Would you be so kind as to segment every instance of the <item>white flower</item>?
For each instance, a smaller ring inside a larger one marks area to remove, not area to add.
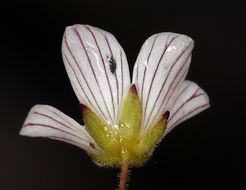
[[[84,127],[55,108],[47,105],[35,105],[30,111],[20,132],[21,135],[36,137],[44,137],[64,141],[82,148],[99,164],[113,166],[122,164],[125,158],[132,165],[141,165],[151,156],[157,143],[178,124],[209,107],[209,99],[205,92],[195,83],[185,79],[189,68],[193,46],[193,40],[185,35],[170,33],[160,33],[149,37],[142,47],[134,67],[132,84],[130,78],[127,60],[124,51],[112,34],[98,28],[87,25],[75,25],[66,28],[63,39],[62,48],[62,54],[66,69],[73,88],[82,107],[85,123]],[[158,131],[152,131],[156,127]]]

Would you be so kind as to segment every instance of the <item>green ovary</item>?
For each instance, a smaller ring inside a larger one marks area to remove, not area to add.
[[[122,162],[126,161],[132,166],[140,166],[149,160],[150,156],[147,155],[157,144],[163,135],[165,131],[166,127],[166,120],[163,116],[159,121],[159,122],[152,127],[145,133],[140,135],[139,132],[141,126],[142,112],[141,105],[137,93],[135,86],[133,85],[129,90],[128,94],[123,104],[119,129],[114,128],[108,125],[101,121],[99,117],[86,106],[83,107],[83,115],[87,129],[98,145],[104,150],[105,154],[93,154],[89,153],[92,159],[101,165],[106,166],[114,167],[115,166],[120,166]]]

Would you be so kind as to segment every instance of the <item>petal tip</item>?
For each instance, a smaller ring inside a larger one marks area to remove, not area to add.
[[[19,132],[19,135],[24,136],[25,136],[23,128],[23,126]]]
[[[32,137],[35,135],[32,133],[32,129],[31,131],[26,128],[24,124],[19,132],[19,135],[23,136],[27,136]]]
[[[78,26],[80,25],[78,24],[73,24],[75,25],[67,26],[65,29],[65,31],[73,29]]]
[[[64,37],[65,38],[67,38],[69,36],[73,36],[75,31],[76,34],[77,27],[78,28],[82,25],[76,24],[74,25],[68,26],[65,28]]]

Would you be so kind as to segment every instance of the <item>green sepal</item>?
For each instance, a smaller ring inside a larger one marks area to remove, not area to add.
[[[141,123],[141,116],[142,111],[141,108],[141,104],[138,97],[137,90],[135,84],[133,84],[130,88],[127,95],[125,100],[123,104],[121,117],[120,124],[120,132],[122,139],[122,141],[126,141],[127,142],[131,141],[136,138],[139,132],[140,127]]]
[[[167,121],[169,114],[169,112],[166,112],[161,118],[157,124],[156,124],[145,133],[142,135],[138,137],[138,141],[137,146],[136,146],[134,151],[139,155],[144,155],[151,151],[151,150],[155,148],[155,147],[159,142],[164,134],[164,133],[166,129]]]
[[[115,154],[119,154],[120,150],[120,143],[119,145],[120,138],[119,133],[117,129],[113,129],[113,127],[109,126],[102,121],[91,109],[86,106],[82,104],[81,105],[85,125],[90,134],[96,142],[105,152]]]

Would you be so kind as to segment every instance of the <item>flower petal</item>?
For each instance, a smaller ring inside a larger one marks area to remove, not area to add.
[[[191,58],[191,52],[193,48],[193,40],[187,36],[173,33],[160,33],[152,36],[144,43],[142,47],[134,67],[133,79],[133,83],[136,84],[142,104],[143,112],[142,128],[142,132],[145,132],[157,122],[165,111],[169,111],[172,106],[174,99],[175,95],[178,91],[188,71]]]
[[[113,35],[98,28],[87,25],[75,25],[66,28],[63,39],[62,50],[63,58],[67,72],[75,92],[80,102],[81,103],[89,107],[93,112],[97,113],[100,118],[109,125],[118,124],[119,122],[120,111],[124,97],[128,91],[130,84],[129,70],[126,57],[124,51]]]
[[[167,129],[165,133],[165,135],[170,132],[173,128],[182,122],[193,116],[206,109],[210,106],[209,103],[209,99],[206,93],[195,83],[191,81],[184,81],[178,94],[177,95],[173,105],[173,107],[170,112],[170,116],[168,120]]]
[[[81,148],[91,153],[98,154],[103,152],[101,149],[92,138],[85,128],[72,119],[55,108],[47,105],[35,105],[30,111],[28,115],[20,132],[20,135],[34,137],[44,137],[58,140],[66,142],[72,144]]]

